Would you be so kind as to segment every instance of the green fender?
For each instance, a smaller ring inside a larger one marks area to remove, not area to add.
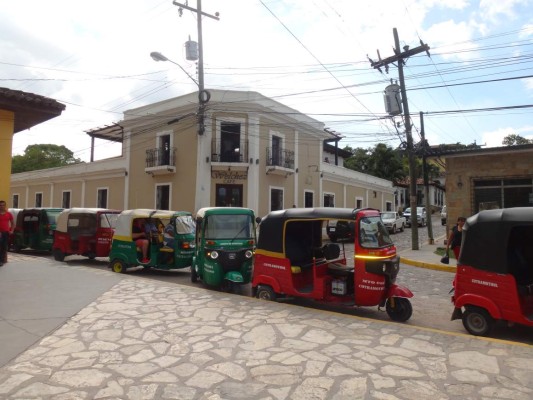
[[[243,283],[244,281],[243,277],[241,273],[237,271],[229,271],[224,275],[224,279],[227,280],[238,283]]]

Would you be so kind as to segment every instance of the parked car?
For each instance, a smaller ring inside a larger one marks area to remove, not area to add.
[[[335,242],[339,240],[347,239],[353,242],[355,233],[355,226],[353,222],[340,220],[336,221],[331,219],[326,227],[327,235],[331,242]]]
[[[427,216],[425,207],[418,207],[416,208],[417,216],[417,221],[419,226],[425,226],[427,221]],[[411,208],[406,208],[403,213],[404,218],[405,217],[406,221],[406,225],[407,227],[411,227]]]
[[[398,212],[392,211],[381,212],[381,218],[385,226],[389,232],[394,233],[398,231],[403,232],[406,224],[406,220],[404,216],[400,216]]]
[[[442,208],[441,213],[441,223],[443,226],[446,225],[447,221],[447,208],[445,204]]]

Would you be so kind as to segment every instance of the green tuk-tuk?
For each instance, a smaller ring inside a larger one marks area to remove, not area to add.
[[[116,273],[125,273],[129,267],[137,266],[165,270],[179,269],[191,266],[192,259],[194,252],[194,243],[195,225],[191,213],[183,211],[155,210],[146,209],[123,210],[118,217],[109,255],[110,261],[109,267]],[[139,226],[143,227],[144,233],[141,240],[134,238],[139,231]],[[142,253],[142,246],[145,241],[149,242],[145,259]]]
[[[20,250],[28,248],[39,251],[52,251],[54,236],[54,231],[56,228],[56,219],[63,209],[61,208],[26,208],[19,211],[16,218],[15,228],[14,232],[13,249],[16,252],[20,252]]]
[[[256,220],[253,210],[239,207],[209,207],[198,210],[196,217],[196,246],[191,269],[191,282],[197,282],[199,278],[207,285],[218,288],[231,289],[236,285],[250,283],[252,275],[253,257],[256,244]]]

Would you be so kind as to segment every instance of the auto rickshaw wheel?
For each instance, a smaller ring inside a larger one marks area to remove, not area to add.
[[[463,314],[462,321],[465,328],[470,334],[477,336],[485,336],[489,334],[492,329],[494,325],[494,320],[490,314],[484,309],[479,307],[471,306],[466,306]]]
[[[389,316],[393,321],[402,322],[409,320],[412,315],[412,305],[408,298],[392,297],[387,300],[386,305],[386,311]]]
[[[118,273],[126,273],[128,265],[124,262],[121,260],[116,259],[112,261],[111,266],[112,271]]]
[[[65,254],[60,250],[56,248],[56,249],[53,250],[53,255],[55,260],[58,261],[63,262],[65,257]]]
[[[276,294],[273,289],[269,286],[259,286],[257,289],[257,295],[256,295],[258,299],[267,300],[273,301],[276,300]]]
[[[194,266],[192,264],[191,266],[191,282],[193,283],[197,283],[198,281],[198,275]]]

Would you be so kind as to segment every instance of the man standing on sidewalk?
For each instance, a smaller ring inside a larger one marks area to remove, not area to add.
[[[0,267],[7,261],[7,251],[10,233],[13,233],[14,227],[14,221],[13,216],[6,208],[6,203],[4,200],[0,200]]]

